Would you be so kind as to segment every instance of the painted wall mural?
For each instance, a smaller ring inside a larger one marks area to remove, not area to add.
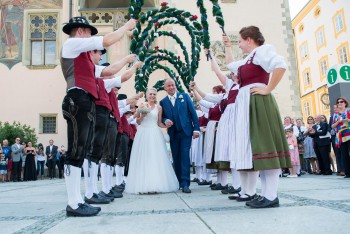
[[[16,64],[22,61],[23,30],[25,28],[23,23],[24,17],[24,9],[58,9],[62,8],[62,0],[44,0],[46,1],[38,0],[0,0],[0,40],[1,44],[0,49],[0,62],[6,65],[10,69]]]

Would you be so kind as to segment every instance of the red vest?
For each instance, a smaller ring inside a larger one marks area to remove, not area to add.
[[[73,79],[73,86],[75,86],[81,88],[90,94],[96,99],[98,99],[97,84],[96,85],[95,72],[95,66],[91,59],[89,54],[86,52],[82,53],[72,61],[74,61],[74,66],[72,69],[71,65],[67,64],[66,63],[62,64],[62,69],[63,69],[67,70],[63,73],[69,77],[65,77],[68,83],[68,79]],[[65,66],[65,64],[67,65],[69,66]]]
[[[219,121],[221,117],[222,112],[220,110],[220,105],[216,104],[218,105],[213,106],[215,107],[209,109],[209,114],[208,119],[214,121]]]
[[[239,67],[238,72],[238,77],[240,84],[240,88],[255,83],[263,83],[267,85],[269,80],[269,76],[270,74],[265,71],[261,66],[253,64],[253,60],[255,56],[255,52],[252,57],[248,60],[247,60],[246,64]]]
[[[111,111],[112,111],[112,108],[107,91],[106,91],[103,79],[99,78],[97,80],[98,87],[98,91],[99,99],[95,101],[95,104],[101,106],[105,107]],[[109,92],[112,93],[112,92],[113,91]]]
[[[123,131],[123,133],[127,134],[130,138],[130,134],[129,125],[125,115],[124,114],[121,118],[121,123]],[[118,130],[119,132],[119,129]]]
[[[200,127],[206,127],[208,122],[208,118],[204,117],[206,116],[204,115],[200,117],[199,118],[199,123]]]
[[[119,111],[117,99],[115,94],[112,89],[112,91],[109,93],[108,94],[110,103],[112,107],[112,114],[118,122],[119,123],[121,122],[120,113]]]
[[[136,125],[132,124],[129,125],[130,129],[130,139],[133,140],[134,140],[137,130],[137,129]]]

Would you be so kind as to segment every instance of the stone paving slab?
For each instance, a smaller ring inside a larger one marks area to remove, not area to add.
[[[216,233],[229,234],[273,233],[293,234],[298,233],[335,233],[344,234],[349,233],[350,226],[349,217],[350,219],[350,214],[344,214],[338,211],[331,211],[324,208],[312,206],[298,207],[285,207],[283,206],[279,208],[262,209],[258,210],[247,208],[240,210],[239,214],[230,211],[216,212],[200,212],[199,214]],[[342,227],[335,227],[338,225]]]
[[[187,213],[182,215],[174,214],[162,214],[130,216],[115,216],[102,214],[101,216],[94,218],[93,222],[91,222],[91,218],[82,218],[66,219],[58,225],[47,231],[46,234],[53,234],[62,233],[63,230],[67,230],[67,227],[73,227],[68,231],[71,233],[86,233],[90,234],[105,233],[141,233],[148,234],[181,233],[195,233],[208,234],[212,233],[196,216],[195,214]]]
[[[1,234],[10,234],[19,230],[24,229],[28,226],[36,222],[36,220],[24,220],[20,221],[16,220],[18,221],[0,221],[0,229]]]
[[[65,214],[66,194],[64,180],[44,180],[32,182],[12,183],[0,183],[0,234],[7,233],[80,233],[86,234],[101,233],[171,233],[191,234],[204,233],[288,233],[308,234],[313,233],[321,234],[326,233],[349,233],[350,227],[350,180],[335,176],[323,176],[307,175],[297,179],[281,178],[279,196],[281,207],[277,208],[256,210],[245,207],[243,203],[228,200],[226,195],[222,195],[220,191],[212,191],[206,186],[191,185],[192,194],[185,194],[180,191],[175,193],[148,195],[138,195],[124,194],[124,198],[118,199],[108,205],[102,205],[102,210],[98,216],[86,218],[67,218]],[[258,192],[261,186],[258,182]],[[83,189],[84,179],[81,183]]]

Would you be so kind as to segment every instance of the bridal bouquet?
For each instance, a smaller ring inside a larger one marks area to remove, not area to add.
[[[144,114],[148,114],[150,111],[150,107],[148,103],[144,104],[143,102],[137,110],[138,113]]]

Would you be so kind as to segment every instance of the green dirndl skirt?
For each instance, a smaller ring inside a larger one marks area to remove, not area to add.
[[[292,167],[290,158],[289,149],[278,107],[273,95],[269,94],[270,95],[251,95],[250,100],[250,130],[251,144],[253,156],[253,170],[265,170],[283,168],[288,168]]]

